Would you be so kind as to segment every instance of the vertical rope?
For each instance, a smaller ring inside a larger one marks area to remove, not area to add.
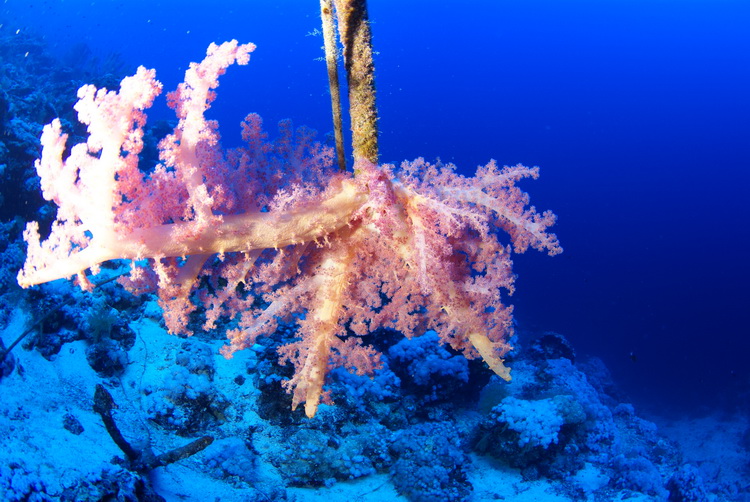
[[[337,54],[332,0],[320,0],[321,16],[327,69],[328,73],[334,128],[335,145],[338,164],[341,171],[346,171],[346,161],[343,142],[343,131],[341,105],[340,91],[337,62]]]
[[[353,154],[355,160],[366,159],[375,164],[378,164],[377,111],[375,104],[374,65],[372,54],[372,36],[368,18],[366,0],[334,0],[338,21],[339,34],[343,48],[344,63],[347,74],[348,92],[351,121]]]

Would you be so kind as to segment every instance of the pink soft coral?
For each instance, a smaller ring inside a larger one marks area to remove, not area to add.
[[[238,318],[223,352],[226,357],[253,344],[259,335],[274,332],[278,321],[302,312],[297,339],[279,350],[283,362],[293,363],[295,374],[285,385],[293,395],[293,408],[304,402],[307,416],[316,414],[327,372],[337,365],[368,375],[381,366],[378,352],[360,343],[360,336],[383,326],[395,328],[409,337],[434,328],[443,342],[471,357],[481,356],[495,373],[508,380],[510,371],[502,364],[511,328],[511,308],[502,303],[501,290],[512,292],[511,247],[522,253],[530,246],[553,255],[562,251],[554,235],[546,232],[555,219],[551,213],[538,214],[515,184],[524,177],[538,177],[538,170],[521,166],[498,168],[493,160],[471,177],[459,176],[451,165],[431,165],[420,158],[397,167],[358,160],[351,175],[333,170],[331,150],[313,141],[310,133],[283,122],[279,139],[270,143],[258,115],[249,115],[242,126],[246,147],[224,152],[219,146],[218,124],[203,119],[221,75],[231,63],[246,64],[254,47],[233,42],[210,46],[205,60],[187,70],[185,83],[168,97],[180,120],[174,132],[159,143],[162,162],[148,175],[137,170],[145,113],[161,88],[152,71],[140,68],[135,76],[124,79],[119,93],[85,85],[79,92],[78,117],[89,126],[89,142],[74,146],[64,162],[65,137],[57,120],[44,129],[42,159],[36,163],[45,197],[60,206],[50,237],[41,244],[36,222],[29,223],[25,235],[29,248],[26,265],[18,277],[23,287],[77,274],[86,287],[85,270],[110,259],[148,260],[146,269],[135,264],[125,285],[134,291],[156,290],[169,332],[189,334],[188,319],[197,298],[206,308],[204,329],[213,329],[219,317]],[[241,290],[263,295],[267,307],[260,309]],[[210,285],[194,295],[200,276]],[[508,245],[501,244],[499,228],[510,236]]]

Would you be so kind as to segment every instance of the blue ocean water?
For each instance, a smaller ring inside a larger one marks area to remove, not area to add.
[[[509,165],[541,166],[541,179],[522,183],[538,210],[552,209],[559,218],[554,228],[565,251],[556,258],[533,252],[515,257],[516,291],[511,298],[520,328],[535,333],[551,331],[565,335],[577,352],[601,358],[634,404],[666,414],[747,410],[750,386],[748,306],[750,302],[750,205],[750,3],[738,0],[484,1],[379,1],[368,4],[374,39],[381,161],[394,162],[421,157],[455,163],[467,176],[490,159]],[[209,43],[234,39],[258,44],[247,67],[232,67],[222,79],[210,117],[219,120],[225,145],[239,145],[239,122],[249,112],[258,112],[269,125],[287,117],[325,133],[331,130],[327,78],[322,57],[318,2],[296,0],[232,2],[110,1],[5,1],[0,7],[1,34],[32,33],[43,38],[51,53],[62,59],[80,42],[101,58],[117,52],[131,74],[139,64],[154,69],[168,91],[181,82],[188,62],[201,60]],[[153,119],[172,117],[162,99],[149,114]]]

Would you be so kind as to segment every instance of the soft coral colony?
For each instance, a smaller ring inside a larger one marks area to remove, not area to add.
[[[148,173],[138,169],[147,110],[161,90],[154,71],[140,67],[135,75],[123,79],[119,92],[83,86],[76,107],[80,121],[88,126],[88,142],[74,145],[64,160],[67,137],[57,119],[45,127],[42,138],[43,152],[36,165],[45,199],[56,202],[59,211],[48,238],[41,243],[37,222],[29,222],[24,235],[29,247],[25,265],[17,277],[23,288],[76,274],[82,288],[92,287],[84,272],[112,259],[133,259],[129,277],[121,282],[133,292],[156,291],[170,334],[190,334],[187,322],[200,303],[205,310],[204,330],[214,329],[217,319],[228,318],[234,321],[224,356],[253,345],[258,336],[274,332],[280,320],[298,317],[297,339],[278,349],[282,362],[291,362],[296,372],[284,385],[293,395],[293,408],[304,402],[306,414],[312,418],[322,398],[326,373],[337,366],[368,375],[380,366],[380,354],[360,341],[362,336],[381,327],[395,328],[409,338],[430,328],[438,333],[442,342],[472,358],[480,355],[496,374],[509,380],[509,370],[503,363],[511,330],[511,307],[502,304],[501,290],[513,291],[511,251],[523,252],[530,246],[553,255],[562,251],[555,236],[546,230],[555,221],[551,212],[538,213],[515,183],[525,177],[537,178],[539,170],[522,166],[498,168],[494,161],[478,169],[474,177],[459,176],[451,165],[434,165],[419,159],[397,167],[355,158],[353,174],[334,169],[332,149],[313,141],[311,132],[282,122],[278,139],[270,141],[257,114],[248,115],[242,125],[243,147],[224,151],[219,144],[218,123],[204,119],[220,77],[232,63],[246,64],[255,46],[234,41],[209,47],[205,60],[188,68],[184,82],[167,99],[180,121],[176,127],[159,145],[161,163]],[[503,232],[510,237],[506,246],[499,239]]]

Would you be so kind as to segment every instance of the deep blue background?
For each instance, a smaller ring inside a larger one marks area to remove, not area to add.
[[[517,292],[512,299],[523,328],[560,331],[583,353],[600,355],[637,403],[675,405],[686,411],[719,404],[732,408],[747,401],[750,378],[748,310],[750,304],[748,254],[750,247],[750,2],[713,0],[571,1],[560,0],[410,1],[370,1],[375,43],[382,160],[395,161],[420,156],[454,162],[467,174],[492,157],[505,164],[540,165],[542,179],[523,184],[539,209],[553,209],[560,218],[555,229],[566,251],[556,259],[532,253],[517,259]],[[259,45],[248,68],[232,68],[222,81],[212,115],[220,120],[227,144],[239,141],[238,122],[247,112],[258,111],[269,125],[286,116],[324,132],[330,130],[329,107],[320,36],[306,36],[319,26],[317,0],[211,2],[158,1],[36,2],[9,0],[0,6],[3,31],[32,30],[43,34],[61,57],[75,43],[86,40],[99,55],[117,51],[133,66],[155,67],[167,90],[175,87],[188,62],[201,59],[209,42],[235,38]],[[163,105],[153,111],[158,116],[167,112]]]

